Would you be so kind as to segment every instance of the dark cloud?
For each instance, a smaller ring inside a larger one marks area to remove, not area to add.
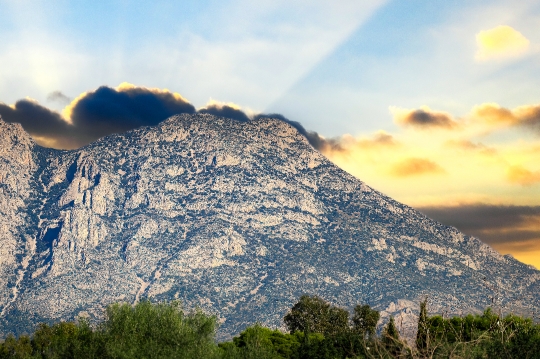
[[[170,92],[137,87],[124,88],[119,90],[104,86],[79,98],[72,108],[70,116],[74,125],[83,132],[81,136],[84,142],[89,142],[109,134],[123,132],[143,126],[153,126],[173,115],[184,113],[194,113],[195,109],[191,104],[181,97]]]
[[[204,113],[211,114],[215,116],[223,117],[228,118],[242,122],[247,122],[251,119],[241,110],[227,105],[217,105],[213,104],[201,109],[197,111],[200,113]]]
[[[290,120],[283,115],[279,114],[271,113],[273,114],[259,114],[254,117],[254,119],[269,118],[274,118],[280,120],[289,124],[298,130],[308,141],[314,148],[321,152],[332,150],[342,151],[343,149],[340,144],[339,139],[327,139],[321,136],[316,132],[306,130],[299,122]]]
[[[62,104],[66,105],[70,103],[72,99],[62,93],[63,92],[58,91],[54,91],[50,93],[49,93],[47,97],[47,101],[52,102],[58,102]]]
[[[118,89],[103,86],[94,91],[83,94],[68,106],[67,111],[71,124],[65,121],[60,114],[29,100],[21,100],[16,103],[13,108],[4,104],[0,104],[0,115],[8,122],[19,122],[28,133],[35,137],[38,142],[46,146],[68,149],[80,147],[112,133],[119,133],[143,126],[150,126],[155,125],[173,115],[183,113],[195,113],[195,108],[180,95],[169,92],[132,86],[124,86]],[[57,92],[50,94],[51,98],[62,98],[62,93]]]
[[[475,204],[465,204],[454,206],[430,206],[416,208],[429,217],[447,225],[454,226],[464,233],[475,236],[487,243],[493,245],[497,248],[507,248],[511,247],[517,250],[537,249],[540,244],[540,206],[529,206],[495,205],[479,203]]]
[[[70,138],[75,135],[76,131],[74,127],[62,119],[61,115],[31,100],[18,100],[13,107],[0,103],[0,115],[5,122],[19,122],[27,132],[34,137],[44,137],[52,139],[57,139],[61,140],[61,146],[74,146]]]
[[[530,106],[524,110],[522,114],[521,123],[522,125],[531,129],[540,134],[540,105],[535,105],[537,106]]]
[[[56,148],[71,149],[80,147],[110,134],[123,132],[143,126],[153,126],[174,115],[184,113],[196,113],[195,107],[179,95],[171,92],[128,85],[122,85],[117,89],[103,86],[94,91],[83,94],[69,104],[64,111],[71,123],[66,122],[60,114],[29,100],[18,101],[13,108],[0,103],[0,113],[7,122],[18,122],[42,145]],[[343,151],[339,139],[326,139],[315,132],[306,130],[299,122],[292,121],[279,114],[259,114],[254,118],[274,118],[290,124],[306,137],[314,148],[322,152],[333,150]],[[210,114],[244,122],[250,121],[249,116],[242,110],[226,104],[211,104],[196,112]],[[53,101],[69,99],[58,90],[48,95],[48,100]],[[388,134],[374,140],[381,143],[393,140]]]
[[[419,175],[432,174],[436,174],[445,173],[445,170],[439,165],[435,162],[427,159],[421,158],[409,158],[394,164],[391,170],[391,174],[397,177],[406,177]]]
[[[412,110],[414,111],[404,112],[401,111],[395,115],[395,123],[406,126],[410,126],[423,129],[434,128],[454,129],[458,125],[456,121],[454,121],[450,115],[445,113],[422,109]]]

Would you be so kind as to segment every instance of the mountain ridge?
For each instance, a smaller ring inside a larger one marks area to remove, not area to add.
[[[317,294],[347,308],[366,302],[382,311],[383,319],[392,314],[402,318],[404,332],[414,330],[416,303],[429,294],[433,311],[454,314],[483,310],[488,304],[504,310],[531,314],[539,305],[540,271],[502,255],[477,239],[429,219],[425,215],[378,192],[336,166],[309,145],[308,141],[292,126],[275,118],[244,122],[202,114],[174,116],[158,125],[106,137],[77,150],[63,151],[38,147],[20,125],[0,123],[0,156],[0,203],[3,209],[0,225],[0,270],[3,280],[0,292],[0,317],[3,335],[10,330],[27,330],[38,320],[69,319],[82,314],[98,320],[105,305],[115,301],[135,302],[147,297],[157,300],[181,299],[188,308],[198,306],[218,315],[221,325],[219,335],[224,338],[238,333],[243,327],[257,321],[279,328],[284,313],[301,294]]]

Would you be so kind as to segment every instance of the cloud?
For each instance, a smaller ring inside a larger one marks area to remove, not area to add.
[[[484,103],[473,108],[470,116],[473,120],[482,122],[492,128],[503,127],[520,127],[532,130],[540,134],[540,105],[527,105],[517,107],[511,110],[503,107],[495,103]]]
[[[480,31],[476,36],[477,48],[477,52],[475,56],[476,61],[483,62],[491,60],[514,58],[522,56],[528,52],[530,44],[530,41],[518,31],[507,25],[502,25],[492,29]]]
[[[164,90],[140,87],[124,83],[117,88],[112,88],[105,86],[100,87],[94,91],[83,93],[71,102],[64,110],[62,115],[43,106],[32,100],[19,100],[12,106],[0,104],[0,115],[8,122],[19,122],[28,133],[34,137],[39,144],[50,147],[66,149],[71,149],[80,147],[112,133],[119,133],[143,126],[150,126],[155,125],[173,115],[181,113],[195,113],[195,108],[179,94]],[[52,99],[65,98],[63,94],[56,92],[51,94]]]
[[[233,103],[222,103],[214,101],[210,101],[206,106],[198,110],[197,112],[202,113],[206,113],[211,114],[217,116],[224,117],[236,120],[242,122],[248,122],[250,119],[246,113],[242,111],[241,107]]]
[[[57,102],[66,105],[70,103],[72,99],[65,95],[60,91],[53,91],[47,95],[47,101],[52,102]]]
[[[44,141],[39,141],[39,138],[48,139],[48,144],[58,147],[71,147],[76,146],[76,142],[70,139],[76,133],[76,129],[62,118],[60,114],[45,107],[30,99],[18,100],[14,105],[9,106],[0,102],[0,115],[5,122],[17,122],[21,124],[26,131],[40,143],[44,143]]]
[[[525,105],[527,106],[522,106],[515,108],[512,112],[517,119],[520,126],[526,127],[535,131],[540,134],[540,105]]]
[[[84,131],[80,137],[85,141],[91,141],[112,133],[118,133],[143,126],[153,126],[173,115],[183,113],[195,113],[195,108],[179,94],[164,90],[141,87],[137,87],[131,84],[123,83],[116,89],[105,86],[100,87],[95,91],[83,94],[73,101],[64,112],[65,116],[70,119],[74,126]]]
[[[419,109],[404,109],[392,106],[391,105],[390,111],[394,117],[394,122],[397,124],[405,127],[409,126],[421,129],[431,129],[435,128],[450,129],[458,128],[458,123],[453,119],[451,115],[445,112],[439,112],[431,110],[428,106],[424,106]]]
[[[465,233],[476,237],[500,250],[512,248],[516,251],[526,251],[538,248],[538,243],[540,239],[540,206],[497,205],[482,203],[475,203],[471,204],[461,204],[453,206],[425,206],[416,208],[429,217],[448,225],[454,226]]]
[[[446,147],[459,149],[467,151],[476,151],[482,154],[487,155],[494,155],[498,152],[495,148],[488,146],[482,143],[475,143],[469,140],[450,140],[445,142]]]
[[[393,176],[398,177],[405,177],[421,175],[432,174],[441,174],[446,172],[442,167],[435,162],[427,159],[421,158],[408,158],[396,163],[392,167],[390,172]]]
[[[20,100],[13,107],[0,103],[0,113],[7,122],[20,122],[26,130],[42,146],[66,149],[77,148],[90,143],[106,135],[123,132],[143,126],[153,126],[173,115],[183,113],[207,113],[247,123],[252,118],[276,118],[291,125],[307,138],[310,144],[319,151],[342,151],[341,139],[327,139],[315,132],[306,130],[300,123],[290,120],[279,114],[248,114],[237,104],[212,101],[198,111],[184,98],[180,94],[160,89],[139,87],[128,83],[124,83],[116,88],[102,86],[94,91],[82,93],[63,109],[62,115],[43,106],[32,100]],[[49,95],[50,100],[64,100],[68,97],[57,90]],[[374,140],[381,143],[391,142],[391,135],[382,135]]]
[[[540,183],[540,171],[536,171],[534,172],[527,169],[521,166],[510,166],[507,171],[507,176],[508,180],[512,183],[519,184],[525,186],[529,186],[534,185]]]
[[[479,119],[489,124],[494,125],[502,124],[503,125],[514,125],[519,122],[512,112],[511,110],[504,108],[499,105],[495,103],[485,103],[480,105],[475,106],[472,111],[471,114],[474,118]]]
[[[393,106],[389,107],[389,109],[394,118],[394,122],[398,125],[405,127],[410,127],[421,130],[432,129],[454,130],[456,129],[474,131],[484,134],[489,133],[504,128],[512,127],[523,128],[534,132],[540,134],[540,104],[525,105],[510,109],[503,107],[496,103],[483,103],[473,107],[469,113],[458,119],[446,112],[431,110],[428,106],[423,106],[418,109],[406,109]]]

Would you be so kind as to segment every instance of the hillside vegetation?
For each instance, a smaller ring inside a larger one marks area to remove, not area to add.
[[[440,316],[427,316],[427,301],[422,302],[418,325],[418,332],[414,344],[401,339],[393,318],[377,333],[379,313],[366,305],[357,305],[352,315],[345,309],[334,306],[317,296],[302,296],[284,317],[284,323],[289,332],[285,333],[255,324],[247,328],[229,342],[216,343],[215,336],[217,325],[216,317],[206,314],[199,310],[185,313],[178,302],[154,304],[145,300],[133,306],[126,304],[113,304],[106,309],[106,318],[102,323],[92,326],[83,317],[74,322],[60,322],[52,325],[40,324],[32,335],[8,336],[0,345],[0,358],[116,358],[120,359],[147,358],[299,359],[354,358],[540,358],[540,326],[527,319],[513,315],[501,317],[488,308],[480,315],[469,315],[462,317],[444,318]]]

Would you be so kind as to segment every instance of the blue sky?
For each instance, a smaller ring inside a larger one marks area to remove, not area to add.
[[[510,63],[479,64],[474,61],[476,32],[503,24],[513,26],[536,45],[540,44],[539,26],[540,6],[538,1],[523,1],[518,4],[507,1],[344,1],[332,4],[320,1],[184,1],[180,2],[156,1],[151,3],[140,1],[4,1],[0,18],[0,34],[5,44],[0,52],[0,100],[8,104],[27,96],[44,103],[48,93],[59,90],[71,98],[102,85],[116,86],[126,81],[137,85],[164,88],[181,93],[197,107],[201,107],[210,99],[236,103],[251,110],[280,112],[327,136],[337,136],[346,133],[357,134],[380,128],[390,130],[393,125],[388,106],[415,107],[426,105],[463,116],[475,104],[494,102],[510,107],[535,102],[539,95],[540,61],[537,53]]]
[[[332,161],[376,189],[481,238],[503,252],[540,267],[540,51],[540,0],[502,1],[355,0],[331,1],[239,0],[217,1],[134,1],[0,0],[0,111],[7,122],[22,118],[15,104],[25,98],[43,107],[64,134],[71,133],[76,105],[106,93],[112,97],[143,91],[154,94],[156,103],[186,108],[183,97],[199,110],[211,101],[226,103],[251,115],[261,112],[282,114],[338,144],[318,149]],[[483,226],[494,212],[507,219],[505,228]],[[460,227],[460,212],[477,218],[477,226]],[[39,143],[53,146],[50,138],[33,134]],[[109,86],[109,90],[95,94],[100,86]],[[102,118],[95,123],[106,123],[110,119]],[[85,126],[93,124],[83,119]]]

